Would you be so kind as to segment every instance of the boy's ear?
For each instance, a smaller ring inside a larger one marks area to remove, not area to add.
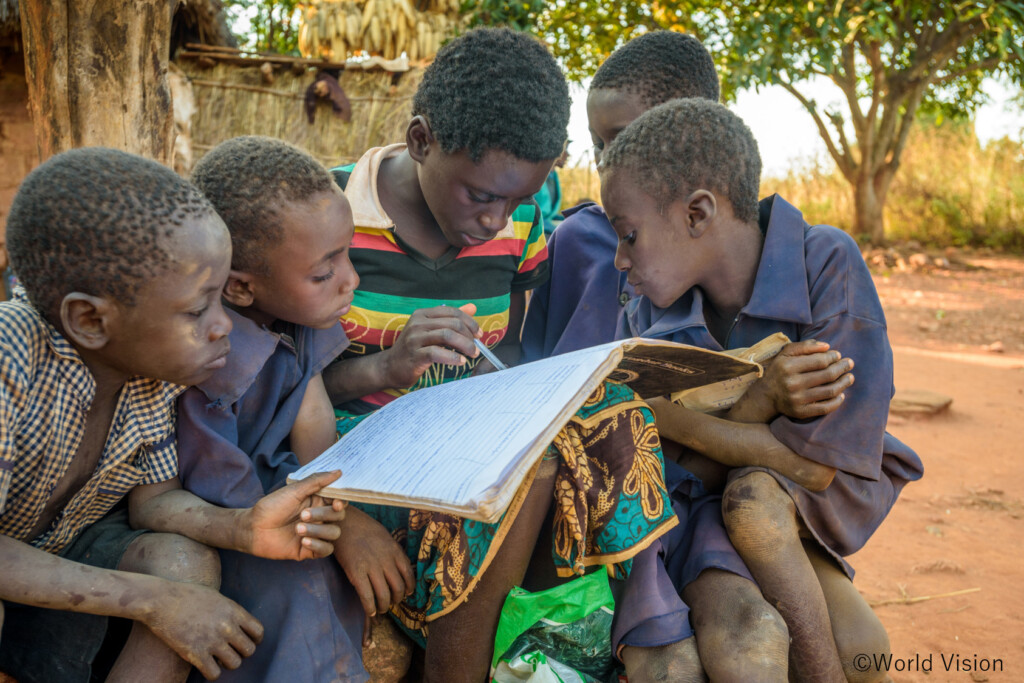
[[[406,137],[406,141],[409,153],[412,159],[418,163],[422,163],[428,147],[436,141],[430,128],[429,124],[422,115],[417,115],[412,118],[407,129]]]
[[[714,221],[717,216],[717,201],[713,193],[703,189],[694,191],[685,199],[687,228],[693,238],[697,238],[704,234]]]
[[[101,350],[110,341],[110,331],[120,312],[116,303],[109,298],[90,295],[79,292],[71,292],[65,296],[61,302],[59,315],[64,335],[76,346],[90,350]]]
[[[255,295],[254,277],[248,273],[231,269],[226,283],[223,290],[223,298],[236,307],[243,308],[252,305]]]

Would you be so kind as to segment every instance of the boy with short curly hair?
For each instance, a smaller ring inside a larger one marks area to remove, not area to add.
[[[224,366],[183,394],[179,402],[178,430],[181,487],[218,506],[243,507],[284,485],[286,477],[335,441],[333,413],[319,374],[348,344],[338,320],[348,310],[358,279],[347,255],[353,224],[347,201],[327,170],[306,152],[278,139],[247,135],[223,142],[205,155],[193,169],[192,180],[226,222],[234,252],[223,296],[232,325],[231,350]],[[263,644],[241,667],[224,675],[227,681],[295,681],[356,683],[367,680],[360,649],[363,620],[357,599],[335,560],[324,553],[305,563],[265,558],[227,547],[220,552],[223,571],[222,592],[248,609],[265,624]],[[146,520],[156,528],[175,530],[189,521],[179,516],[154,514]],[[311,533],[329,520],[311,515],[299,521]],[[353,550],[339,543],[329,550],[340,554]],[[341,511],[342,501],[333,501],[334,511]]]
[[[41,164],[23,182],[11,208],[6,229],[11,261],[25,287],[0,306],[0,592],[0,617],[4,626],[0,643],[0,670],[23,680],[89,681],[95,656],[106,634],[107,615],[136,621],[108,680],[183,680],[193,664],[210,679],[252,653],[263,634],[260,622],[218,591],[221,570],[214,551],[181,535],[146,533],[137,523],[146,506],[133,500],[140,489],[174,479],[178,468],[174,422],[176,398],[186,385],[202,381],[224,364],[231,324],[219,302],[230,264],[230,240],[222,221],[196,189],[160,164],[115,150],[96,148],[68,151]],[[191,495],[181,501],[198,512],[233,519],[237,534],[272,551],[299,538],[291,528],[320,484],[317,480],[264,499],[249,509],[214,510]],[[283,530],[270,542],[257,517]],[[132,498],[131,514],[123,509],[125,496]]]
[[[777,195],[758,201],[761,162],[755,140],[743,122],[719,103],[684,98],[648,110],[622,131],[601,157],[602,198],[619,243],[614,261],[640,296],[629,304],[619,332],[624,336],[651,336],[718,350],[745,347],[779,331],[798,344],[813,340],[841,350],[858,367],[858,380],[846,387],[834,408],[812,415],[792,414],[775,363],[724,418],[695,412],[661,399],[653,401],[661,434],[731,469],[721,505],[729,537],[767,599],[789,626],[791,675],[798,680],[871,681],[885,679],[885,672],[857,666],[856,657],[869,652],[873,661],[884,658],[890,648],[884,627],[852,584],[853,571],[844,558],[860,549],[883,521],[905,484],[922,477],[921,459],[885,430],[893,384],[892,356],[883,312],[869,272],[852,237],[831,226],[808,224],[798,210]]]
[[[519,361],[520,333],[527,292],[545,281],[548,271],[543,227],[532,199],[563,149],[569,113],[568,87],[555,59],[539,40],[507,29],[477,29],[446,44],[423,76],[403,143],[369,150],[354,166],[334,170],[352,203],[356,230],[351,256],[362,281],[350,312],[342,319],[352,344],[325,375],[344,432],[373,409],[409,391],[453,381],[488,368],[473,343],[478,338],[507,363]],[[427,680],[478,681],[486,676],[501,606],[510,588],[528,575],[535,587],[546,587],[541,574],[568,576],[584,573],[589,565],[610,564],[618,577],[627,574],[633,556],[675,524],[664,488],[661,450],[648,407],[626,386],[606,383],[559,433],[534,479],[525,483],[499,523],[489,525],[439,513],[363,506],[364,515],[351,511],[347,523],[363,520],[363,538],[400,539],[414,568],[415,586],[405,583],[391,560],[376,562],[370,553],[353,577],[368,612],[391,610],[403,626],[426,639]],[[552,533],[542,533],[550,509]]]

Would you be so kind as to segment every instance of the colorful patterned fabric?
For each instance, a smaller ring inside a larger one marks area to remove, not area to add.
[[[552,554],[559,576],[582,575],[588,566],[612,564],[615,577],[622,578],[629,573],[631,558],[678,523],[665,488],[662,453],[652,411],[626,386],[607,382],[596,390],[553,442],[546,457],[560,459],[555,488]],[[385,506],[358,505],[383,524],[406,549],[417,578],[415,592],[392,611],[402,625],[414,634],[426,635],[428,622],[451,611],[463,602],[489,564],[514,521],[534,476],[531,472],[499,523],[488,524],[447,514]],[[342,423],[346,427],[354,426],[359,419]]]
[[[100,519],[135,486],[165,481],[177,475],[177,452],[174,428],[175,398],[185,388],[152,379],[134,377],[125,384],[118,399],[103,453],[92,477],[71,498],[47,530],[36,538],[28,537],[44,511],[51,492],[69,468],[85,432],[86,418],[95,393],[95,381],[75,349],[28,301],[23,289],[18,288],[12,301],[0,303],[0,533],[55,554],[74,540],[84,529]]]
[[[347,358],[375,353],[391,347],[414,310],[442,305],[457,307],[471,302],[477,306],[476,321],[484,332],[482,341],[492,348],[501,342],[508,330],[510,293],[533,289],[548,278],[546,240],[534,203],[518,206],[505,229],[490,241],[477,247],[452,248],[438,259],[430,259],[403,242],[394,232],[394,223],[383,210],[376,193],[376,176],[383,159],[402,153],[404,143],[370,150],[355,164],[333,170],[351,205],[356,229],[349,255],[361,280],[350,311],[341,321],[351,344],[342,356]],[[412,388],[378,392],[342,407],[348,413],[357,415],[369,412],[412,390],[470,376],[480,358],[461,366],[433,365]]]

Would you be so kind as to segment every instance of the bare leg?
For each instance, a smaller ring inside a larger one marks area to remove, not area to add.
[[[626,669],[626,673],[630,683],[702,683],[707,681],[694,636],[678,642],[662,646],[648,648],[644,647],[626,646],[622,649],[621,657]]]
[[[509,590],[522,581],[553,495],[553,487],[559,461],[553,459],[543,461],[518,515],[501,547],[468,599],[459,608],[429,624],[424,683],[480,683],[487,678],[496,630],[501,608]]]
[[[765,599],[756,585],[747,579],[727,571],[710,569],[703,572],[682,591],[683,600],[689,605],[701,661],[710,679],[717,682],[786,681],[788,676],[788,658],[789,640],[787,628],[780,614]]]
[[[828,554],[813,541],[805,541],[804,545],[825,596],[832,627],[832,631],[847,678],[851,683],[873,683],[888,680],[888,674],[874,667],[874,663],[889,655],[890,645],[887,633],[880,620],[849,579]],[[867,671],[862,671],[864,655],[872,665]]]
[[[220,586],[220,571],[219,556],[215,550],[178,535],[159,533],[149,533],[139,537],[130,544],[118,567],[120,570],[152,575],[176,581],[201,584],[216,589]],[[171,681],[184,681],[192,666],[180,657],[140,622],[135,622],[124,647],[107,679],[108,683],[123,681],[127,683],[144,680]]]
[[[785,620],[791,638],[789,662],[794,678],[799,681],[813,681],[817,683],[845,683],[846,679],[832,632],[825,596],[800,539],[800,524],[793,501],[771,475],[757,470],[730,482],[723,495],[723,515],[730,538],[757,582],[768,602],[776,608]]]

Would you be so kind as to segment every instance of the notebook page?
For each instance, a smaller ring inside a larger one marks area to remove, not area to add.
[[[381,408],[315,460],[289,477],[296,480],[314,472],[342,469],[343,475],[329,487],[343,495],[344,488],[416,497],[463,505],[493,484],[550,423],[553,418],[619,344],[612,343],[414,392]]]

